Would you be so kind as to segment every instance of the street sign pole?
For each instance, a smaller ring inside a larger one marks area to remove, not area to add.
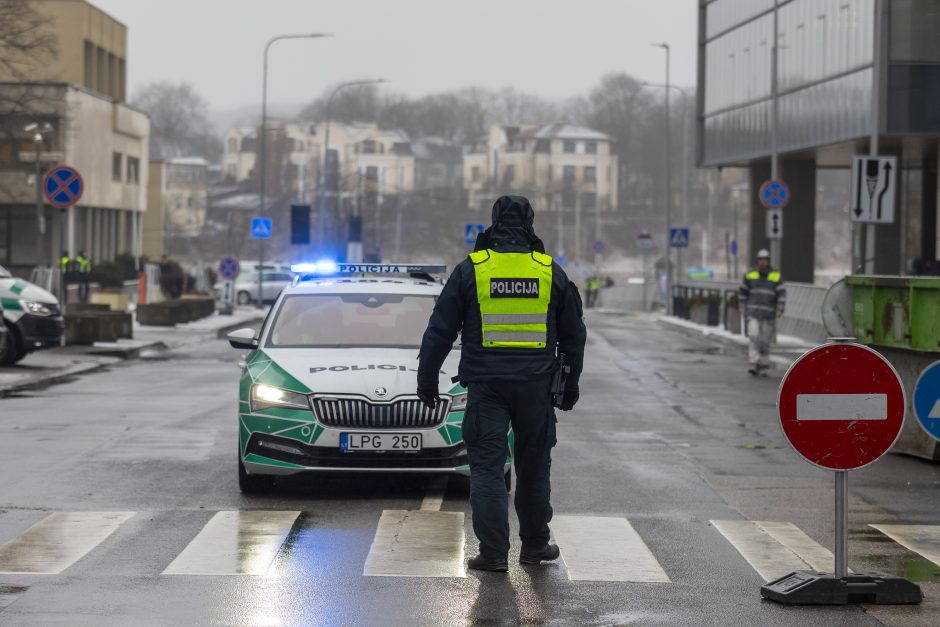
[[[848,505],[847,472],[870,465],[888,452],[900,435],[907,404],[903,385],[894,367],[877,352],[848,338],[832,338],[830,343],[812,349],[799,358],[788,370],[778,389],[777,405],[782,431],[793,449],[811,465],[834,472],[835,547],[834,574],[811,571],[796,571],[768,583],[761,588],[762,597],[784,604],[813,605],[843,605],[853,603],[888,604],[918,604],[924,599],[919,586],[903,578],[879,572],[848,573]]]

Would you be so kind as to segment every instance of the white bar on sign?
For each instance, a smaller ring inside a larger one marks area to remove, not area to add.
[[[798,394],[796,399],[797,405],[797,421],[824,420],[847,421],[870,420],[887,420],[887,394]]]

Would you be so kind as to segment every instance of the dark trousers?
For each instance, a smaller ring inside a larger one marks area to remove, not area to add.
[[[496,382],[478,382],[468,384],[469,399],[463,427],[471,471],[471,501],[473,529],[480,543],[480,552],[486,556],[505,557],[509,550],[508,496],[504,479],[504,467],[508,451],[507,437],[510,424],[514,434],[513,459],[516,473],[515,506],[520,525],[520,537],[524,545],[539,549],[551,539],[548,524],[553,516],[550,501],[550,481],[551,449],[556,443],[556,421],[550,398],[550,377],[530,381]]]

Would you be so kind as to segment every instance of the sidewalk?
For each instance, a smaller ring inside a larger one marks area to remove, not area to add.
[[[68,346],[31,353],[18,364],[10,368],[0,368],[0,397],[10,394],[19,390],[41,388],[70,380],[79,375],[87,373],[150,353],[179,348],[222,337],[232,330],[244,327],[259,327],[267,311],[251,308],[239,308],[231,315],[220,315],[216,313],[204,319],[171,327],[141,326],[135,320],[133,329],[134,339],[115,342],[98,342],[91,346]]]
[[[712,339],[729,347],[739,350],[742,354],[746,355],[748,348],[748,338],[739,334],[734,334],[720,327],[713,327],[696,323],[673,316],[661,314],[656,314],[657,321],[663,326],[691,335],[700,336]],[[796,337],[781,334],[777,336],[777,342],[772,346],[770,361],[786,369],[798,358],[816,345]]]

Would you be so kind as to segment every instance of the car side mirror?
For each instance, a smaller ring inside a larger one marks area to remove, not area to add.
[[[253,350],[258,348],[259,341],[255,330],[250,328],[244,328],[233,331],[227,335],[230,344],[233,348]]]

